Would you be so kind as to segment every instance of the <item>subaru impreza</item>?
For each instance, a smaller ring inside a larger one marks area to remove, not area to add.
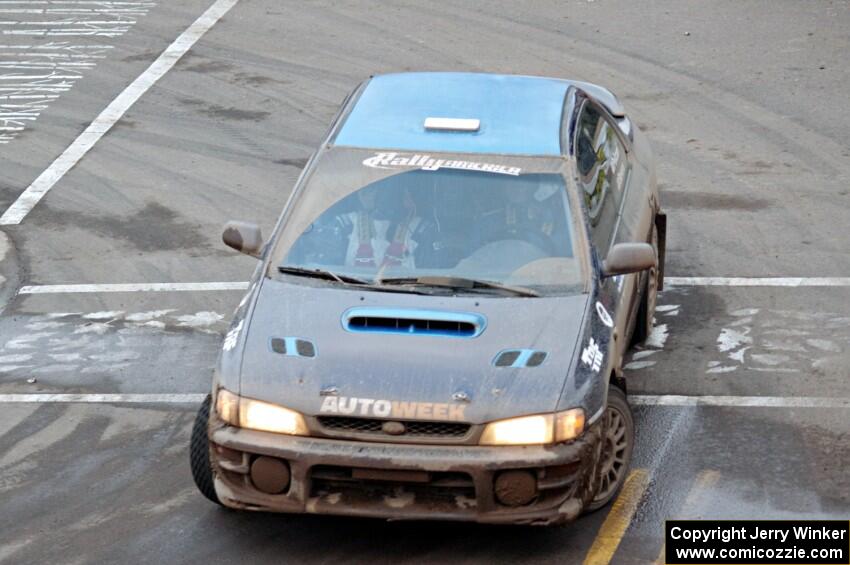
[[[634,426],[622,364],[627,349],[651,331],[657,293],[663,282],[665,227],[649,144],[612,92],[593,84],[552,78],[468,73],[400,73],[372,77],[351,93],[299,178],[270,238],[265,240],[256,224],[233,221],[224,228],[224,244],[260,260],[249,290],[237,308],[214,373],[211,393],[199,410],[191,439],[191,468],[199,491],[212,501],[236,509],[407,519],[435,519],[534,524],[564,523],[611,500],[623,484],[633,452]]]

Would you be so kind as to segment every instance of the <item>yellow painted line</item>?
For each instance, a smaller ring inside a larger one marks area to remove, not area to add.
[[[683,519],[697,519],[702,517],[688,516],[686,514],[694,509],[698,508],[698,504],[704,495],[706,490],[716,485],[720,477],[720,473],[715,470],[702,470],[694,481],[690,490],[679,512]],[[662,538],[662,544],[660,552],[655,562],[658,565],[665,565],[666,561],[665,548],[665,544]]]
[[[608,515],[601,527],[584,561],[584,565],[607,565],[613,557],[628,527],[649,482],[649,475],[646,469],[635,469],[628,476],[620,493],[612,505]]]

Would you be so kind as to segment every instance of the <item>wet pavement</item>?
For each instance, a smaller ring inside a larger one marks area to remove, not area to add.
[[[186,448],[195,407],[112,406],[7,404],[0,419],[5,433],[0,443],[3,554],[11,562],[191,562],[239,560],[276,561],[280,559],[327,562],[478,562],[545,562],[585,558],[606,516],[605,508],[563,528],[496,527],[467,524],[408,523],[327,517],[272,515],[228,511],[212,505],[195,491],[186,462]],[[757,518],[845,518],[850,500],[850,484],[841,462],[850,457],[846,410],[803,410],[645,407],[637,408],[638,439],[634,467],[648,470],[650,482],[615,555],[617,564],[654,562],[660,551],[664,518],[736,519]]]

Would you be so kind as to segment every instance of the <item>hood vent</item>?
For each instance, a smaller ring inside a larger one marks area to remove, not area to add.
[[[316,349],[314,344],[310,341],[304,339],[292,337],[287,337],[283,338],[273,337],[270,341],[270,346],[273,351],[282,355],[311,358],[316,356]]]
[[[475,338],[483,332],[486,320],[482,316],[470,313],[412,309],[362,308],[353,308],[344,313],[343,326],[347,331],[356,332],[386,333],[464,338]]]
[[[540,366],[545,360],[547,356],[546,352],[527,349],[516,349],[512,350],[505,350],[496,355],[493,364],[497,367],[511,367],[516,368],[527,367],[531,368]]]

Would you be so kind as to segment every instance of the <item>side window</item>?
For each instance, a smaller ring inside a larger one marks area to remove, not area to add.
[[[613,127],[589,102],[585,102],[580,112],[576,134],[576,158],[579,177],[578,183],[591,223],[592,241],[602,257],[606,255],[612,240],[623,195],[627,165],[626,152]]]

